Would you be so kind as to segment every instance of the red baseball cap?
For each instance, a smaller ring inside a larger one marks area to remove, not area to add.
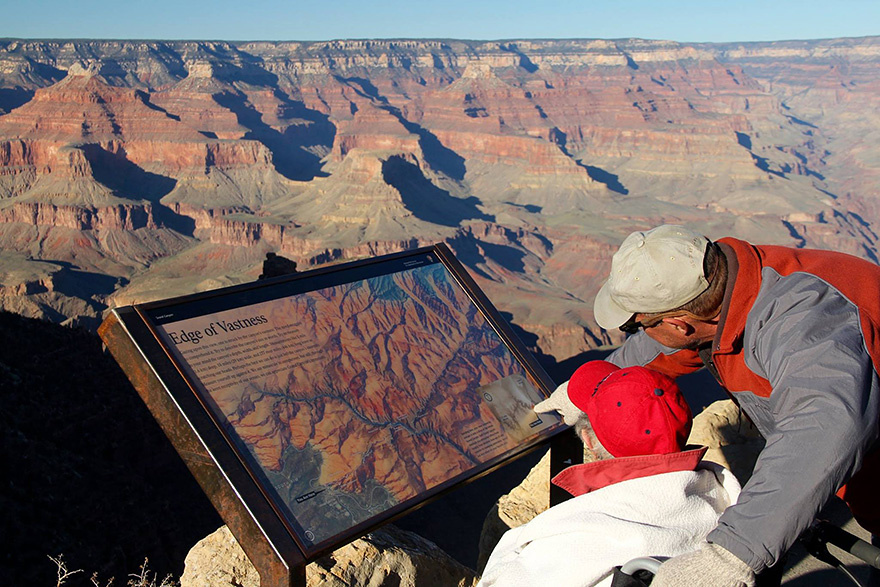
[[[569,398],[573,404],[587,414],[598,440],[615,457],[673,453],[683,450],[692,426],[692,413],[675,381],[662,373],[643,367],[620,368],[606,361],[592,361],[582,365],[572,376],[567,387]]]

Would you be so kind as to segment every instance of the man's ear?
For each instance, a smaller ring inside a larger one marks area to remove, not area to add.
[[[689,335],[693,333],[694,329],[693,325],[681,317],[667,317],[662,319],[662,321],[668,323],[674,328],[678,330],[685,335]]]

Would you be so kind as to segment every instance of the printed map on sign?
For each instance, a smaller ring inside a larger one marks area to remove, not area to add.
[[[502,454],[560,422],[554,416],[536,415],[530,408],[543,398],[506,346],[442,264],[436,263],[273,300],[164,324],[159,328],[190,369],[216,415],[242,449],[251,455],[308,544],[319,543]]]

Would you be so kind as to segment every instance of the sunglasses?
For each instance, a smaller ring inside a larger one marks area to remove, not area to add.
[[[619,327],[619,330],[627,334],[634,334],[640,330],[638,329],[646,329],[655,326],[661,322],[666,315],[657,317],[643,321],[639,321],[635,320],[635,314],[631,319]]]
[[[661,323],[665,318],[672,317],[688,317],[702,321],[713,320],[719,316],[721,312],[720,307],[712,316],[701,316],[685,310],[679,309],[661,313],[643,321],[639,321],[635,319],[635,314],[625,323],[618,329],[627,334],[635,334],[640,329],[647,329],[655,326]]]

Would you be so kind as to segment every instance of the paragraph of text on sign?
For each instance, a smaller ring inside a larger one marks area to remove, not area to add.
[[[317,342],[311,337],[296,329],[295,325],[284,325],[267,329],[245,331],[235,336],[188,348],[182,351],[182,355],[206,388],[210,390],[219,390],[267,378],[272,375],[322,360],[322,352]]]

